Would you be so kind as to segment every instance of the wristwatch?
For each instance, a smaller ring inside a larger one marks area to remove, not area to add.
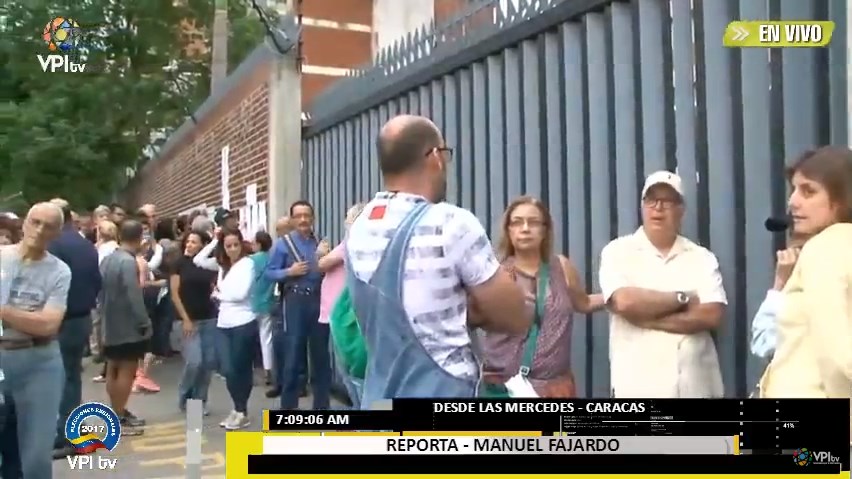
[[[689,303],[690,299],[689,295],[684,292],[680,291],[676,293],[676,299],[681,309],[685,308]]]

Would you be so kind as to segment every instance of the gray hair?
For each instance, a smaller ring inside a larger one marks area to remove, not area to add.
[[[64,225],[64,213],[62,207],[53,201],[48,202],[42,202],[34,204],[27,213],[28,218],[34,211],[38,209],[45,208],[53,211],[58,219],[58,224],[60,228]]]
[[[191,226],[191,231],[201,231],[205,232],[209,234],[213,232],[215,228],[215,225],[213,221],[205,216],[198,216],[193,219]]]
[[[358,216],[362,213],[364,208],[367,205],[364,203],[357,203],[348,209],[345,220],[345,224],[352,224]]]
[[[94,209],[93,214],[96,216],[104,215],[108,215],[112,212],[111,211],[109,207],[105,205],[101,205]]]
[[[70,207],[70,203],[66,200],[58,197],[51,200],[49,202],[57,206],[61,209],[69,208]]]

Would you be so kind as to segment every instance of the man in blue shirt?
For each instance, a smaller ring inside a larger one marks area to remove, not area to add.
[[[71,210],[67,201],[57,199],[52,202],[63,210],[64,222],[60,236],[49,245],[48,251],[65,263],[71,271],[71,279],[65,314],[58,335],[59,344],[65,371],[65,378],[57,425],[57,435],[54,443],[55,457],[63,457],[75,451],[65,438],[65,421],[74,408],[80,405],[82,398],[82,361],[92,328],[92,319],[91,314],[95,307],[96,300],[101,288],[101,277],[99,269],[98,254],[94,245],[80,234],[73,224]]]
[[[284,355],[284,363],[279,373],[281,388],[281,409],[298,409],[299,391],[299,372],[306,370],[306,347],[310,355],[313,409],[328,409],[330,400],[331,370],[329,352],[329,325],[319,323],[321,274],[317,265],[318,257],[326,252],[320,245],[313,232],[314,210],[308,201],[297,201],[291,205],[289,213],[295,230],[290,234],[276,240],[265,274],[267,279],[274,282],[285,282],[282,293],[284,300],[284,320],[286,324]]]
[[[284,322],[284,300],[283,296],[287,281],[276,282],[275,289],[276,303],[272,311],[273,327],[273,349],[274,355],[271,386],[265,393],[267,398],[279,397],[281,392],[281,368],[284,362],[284,333],[286,329]],[[277,239],[269,253],[270,257],[274,256],[276,248],[286,248],[286,244],[282,239],[293,231],[293,226],[289,216],[282,216],[276,223],[276,233]],[[302,398],[307,396],[307,379],[308,373],[307,369],[299,372],[299,394]],[[308,368],[307,352],[306,350],[302,363]]]

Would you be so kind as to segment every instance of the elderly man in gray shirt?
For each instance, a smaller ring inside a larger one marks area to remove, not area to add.
[[[62,210],[58,206],[48,203],[39,203],[31,208],[23,224],[23,239],[19,244],[0,247],[0,366],[4,375],[0,387],[9,401],[10,424],[0,436],[0,453],[2,457],[1,477],[52,478],[52,453],[57,417],[65,376],[59,345],[56,336],[65,313],[71,273],[67,265],[47,251],[48,244],[58,236],[64,223]]]
[[[136,220],[125,220],[119,227],[119,248],[103,260],[100,266],[103,284],[99,300],[103,317],[102,321],[103,353],[107,361],[106,387],[113,409],[120,418],[123,435],[140,434],[145,422],[131,413],[126,407],[132,388],[139,362],[150,349],[151,324],[144,301],[139,262],[144,260],[139,257],[143,238],[143,225]]]

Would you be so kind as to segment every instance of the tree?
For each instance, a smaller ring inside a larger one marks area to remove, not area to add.
[[[152,138],[165,136],[179,126],[209,94],[210,51],[194,51],[190,56],[185,47],[193,38],[207,43],[213,18],[213,1],[189,0],[182,3],[171,0],[65,0],[55,1],[29,0],[13,6],[0,6],[0,33],[5,39],[0,44],[0,199],[18,192],[29,203],[59,196],[66,198],[78,208],[90,208],[105,201],[126,179],[126,170],[138,168],[145,160]],[[80,26],[79,62],[87,64],[84,73],[43,72],[37,56],[50,54],[41,35],[46,23],[57,16],[74,18]],[[229,60],[236,65],[263,39],[263,28],[258,19],[248,16],[250,5],[232,1],[230,6],[232,22],[232,37],[229,41]]]

